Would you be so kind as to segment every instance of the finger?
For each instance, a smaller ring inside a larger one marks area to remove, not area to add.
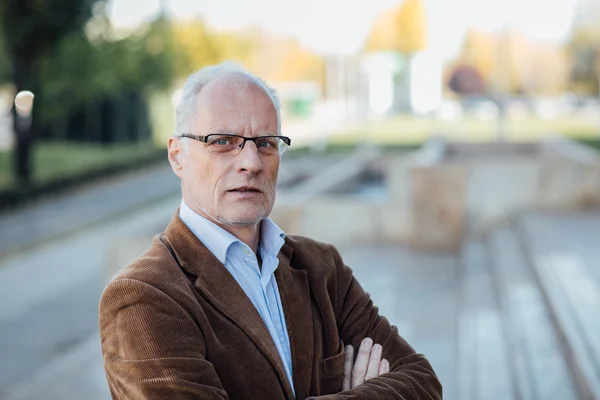
[[[349,345],[345,349],[344,363],[343,378],[343,391],[352,389],[351,384],[352,371],[354,360],[354,350],[353,346]]]
[[[368,366],[367,371],[365,377],[365,381],[374,378],[378,376],[382,352],[382,346],[376,343],[372,348]]]
[[[365,377],[373,343],[370,338],[365,338],[362,342],[360,347],[358,351],[358,354],[353,367],[352,376],[352,388],[356,387],[364,382]]]
[[[380,376],[384,374],[389,373],[389,367],[390,369],[389,363],[386,359],[382,359],[384,360],[381,360],[379,368],[379,375],[377,376]]]

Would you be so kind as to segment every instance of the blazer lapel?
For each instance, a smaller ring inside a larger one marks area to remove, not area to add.
[[[258,312],[246,294],[233,277],[218,260],[189,229],[179,217],[179,209],[165,231],[165,235],[183,269],[197,276],[195,287],[214,307],[231,320],[252,340],[272,365],[278,376],[287,398],[294,399],[281,359],[269,332]]]
[[[290,262],[293,250],[288,244],[284,244],[278,256],[279,260],[279,265],[275,273],[284,311],[290,342],[293,376],[296,398],[303,399],[309,396],[312,376],[313,354],[313,325],[312,310],[308,278],[306,271],[292,268]]]

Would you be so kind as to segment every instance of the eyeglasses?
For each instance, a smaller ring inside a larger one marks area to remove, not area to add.
[[[188,138],[205,143],[207,148],[211,153],[233,155],[238,154],[244,147],[247,141],[253,141],[260,154],[269,155],[283,154],[291,144],[291,139],[288,137],[271,135],[273,136],[248,137],[232,134],[211,134],[203,136],[202,135],[182,134],[178,136],[184,138]]]

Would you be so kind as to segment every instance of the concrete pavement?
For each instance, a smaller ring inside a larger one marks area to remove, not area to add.
[[[114,241],[122,237],[149,236],[162,231],[172,216],[179,199],[178,195],[82,231],[76,234],[63,237],[0,261],[0,370],[0,398],[11,399],[13,395],[17,398],[67,398],[62,396],[50,397],[45,394],[53,388],[45,384],[35,389],[36,382],[46,382],[48,374],[64,372],[59,378],[49,380],[60,386],[79,377],[83,386],[87,385],[98,365],[98,348],[94,349],[92,336],[97,334],[97,313],[98,301],[105,282],[108,278],[105,274],[109,251]],[[73,399],[94,399],[86,395],[79,397],[74,395]],[[90,357],[90,368],[84,367],[85,359]],[[18,397],[35,391],[35,396]],[[60,361],[62,357],[67,357],[67,361]],[[66,354],[76,354],[70,358]]]
[[[19,250],[25,250],[36,244],[69,234],[91,225],[108,219],[150,203],[155,202],[179,192],[179,181],[165,161],[159,165],[108,179],[75,189],[52,198],[46,199],[20,209],[10,211],[0,214],[0,259]]]

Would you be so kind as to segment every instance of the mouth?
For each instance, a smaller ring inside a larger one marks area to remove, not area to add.
[[[243,186],[234,189],[228,190],[228,192],[237,193],[245,193],[249,194],[256,193],[262,193],[262,191],[254,187],[247,186]]]

